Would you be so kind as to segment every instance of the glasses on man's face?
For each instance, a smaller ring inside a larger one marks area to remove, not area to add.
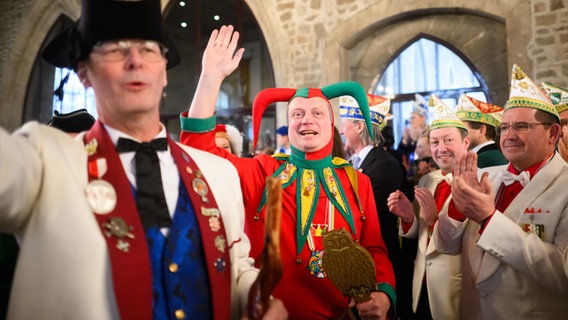
[[[93,50],[101,55],[105,61],[110,62],[122,61],[126,59],[130,53],[132,48],[136,48],[140,56],[147,62],[157,62],[162,61],[168,49],[158,42],[154,41],[106,41],[97,43],[94,47]]]
[[[508,133],[509,129],[512,129],[515,133],[520,134],[528,133],[532,128],[541,125],[545,126],[549,126],[552,124],[550,123],[536,123],[518,122],[515,122],[511,123],[502,123],[500,126],[496,127],[496,131],[498,135],[502,135],[503,134]]]

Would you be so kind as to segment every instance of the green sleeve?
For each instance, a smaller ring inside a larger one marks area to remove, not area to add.
[[[180,114],[180,120],[181,128],[183,131],[199,133],[212,131],[215,127],[216,123],[216,116],[214,115],[208,118],[201,119],[193,118],[189,118],[184,115],[188,114],[184,112],[184,113]]]

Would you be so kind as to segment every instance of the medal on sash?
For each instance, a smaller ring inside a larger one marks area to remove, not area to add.
[[[97,178],[89,182],[85,190],[85,195],[90,206],[93,211],[98,214],[107,214],[111,212],[115,209],[117,202],[117,196],[114,187],[108,182],[100,178],[107,172],[107,163],[105,158],[100,158],[95,160],[89,161],[88,165],[89,175]]]

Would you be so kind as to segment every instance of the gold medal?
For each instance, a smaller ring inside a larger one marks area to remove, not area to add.
[[[105,214],[109,213],[115,209],[117,202],[117,196],[116,192],[114,188],[111,184],[104,180],[100,179],[90,181],[85,190],[85,195],[88,202],[91,208],[95,213],[100,214]]]

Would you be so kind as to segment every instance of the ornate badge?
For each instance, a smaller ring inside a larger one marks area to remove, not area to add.
[[[323,278],[327,277],[323,269],[322,263],[322,259],[324,252],[324,250],[315,250],[314,252],[313,250],[309,259],[308,264],[306,268],[310,273],[312,275],[317,278]]]
[[[97,152],[98,142],[96,139],[92,139],[92,140],[88,142],[85,146],[86,151],[89,157],[93,155]]]
[[[214,243],[215,247],[221,252],[224,252],[226,247],[226,242],[227,242],[224,236],[220,235],[219,234],[216,238],[215,236]]]
[[[208,188],[206,183],[202,180],[198,178],[197,178],[193,180],[192,185],[193,190],[199,195],[201,196],[203,202],[208,202],[208,200],[206,196],[208,193]],[[197,176],[197,172],[196,170],[196,174]]]

